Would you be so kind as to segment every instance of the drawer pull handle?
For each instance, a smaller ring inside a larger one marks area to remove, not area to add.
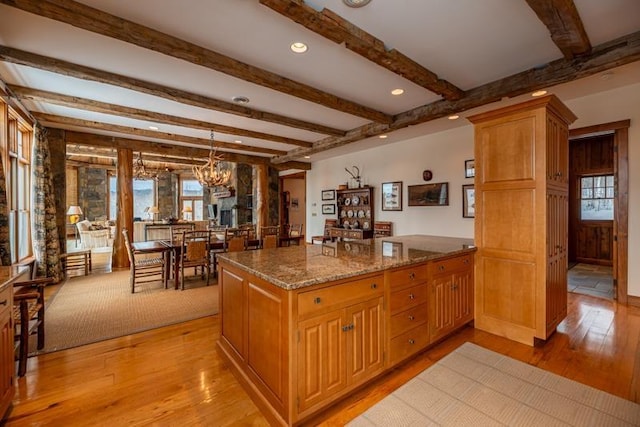
[[[349,330],[349,326],[347,325],[345,326],[343,326],[342,329],[343,332],[347,332]]]
[[[408,343],[411,345],[415,344],[415,340],[414,339],[410,339],[409,338]]]
[[[371,289],[375,289],[377,288],[377,284],[376,283],[372,283],[371,285]]]
[[[416,318],[412,315],[409,315],[408,318],[411,322],[412,321]]]
[[[314,301],[313,299],[314,304],[319,304],[321,303],[321,299],[320,297],[316,297],[315,299],[314,297]]]
[[[409,278],[412,280],[416,279],[415,278],[415,274],[416,273],[412,272],[409,274]]]
[[[437,268],[441,271],[444,271],[445,270],[445,266],[444,265],[441,265]]]
[[[6,298],[5,300],[1,301],[0,304],[1,305],[6,306],[8,301]]]
[[[469,262],[469,260],[468,259],[464,259],[463,262],[464,264],[468,264]]]
[[[411,300],[415,299],[415,295],[412,293],[409,294],[409,299]]]

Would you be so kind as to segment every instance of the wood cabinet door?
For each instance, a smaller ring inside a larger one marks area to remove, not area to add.
[[[383,306],[383,298],[379,297],[347,308],[348,346],[347,374],[349,384],[359,383],[373,376],[383,368],[383,316],[382,312]]]
[[[474,314],[474,297],[473,274],[473,269],[462,271],[453,274],[452,281],[452,305],[453,303],[452,312],[454,328],[473,320]]]
[[[244,292],[243,278],[223,268],[221,281],[222,287],[220,296],[221,298],[221,306],[223,307],[221,321],[221,331],[223,336],[233,347],[241,359],[245,359],[246,355],[245,336],[244,330],[245,324],[245,302],[246,300]]]
[[[453,301],[453,275],[435,276],[429,285],[429,321],[430,341],[432,342],[445,335],[454,328]]]
[[[0,341],[0,417],[3,417],[14,396],[14,378],[15,374],[14,351],[14,335],[11,312],[11,301],[9,301],[7,308],[0,313],[0,328],[1,334]]]
[[[302,412],[347,386],[346,362],[346,326],[344,320],[344,310],[336,310],[298,323],[299,342],[298,347],[298,412]]]

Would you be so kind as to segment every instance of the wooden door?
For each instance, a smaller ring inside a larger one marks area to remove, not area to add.
[[[474,312],[474,297],[473,274],[473,268],[472,266],[468,269],[463,271],[455,272],[452,276],[452,282],[453,290],[452,301],[453,305],[452,310],[452,315],[454,327],[464,324],[473,320]]]
[[[383,368],[383,330],[382,321],[383,298],[379,297],[347,308],[347,324],[349,328],[348,335],[349,344],[348,349],[347,372],[349,384],[359,383],[373,376]]]
[[[299,340],[298,349],[298,413],[302,412],[347,386],[347,379],[345,358],[346,352],[346,333],[343,310],[337,310],[298,323]]]
[[[0,343],[0,418],[3,417],[13,398],[14,394],[15,365],[14,360],[14,335],[12,318],[11,285],[6,290],[0,296],[4,303],[0,308],[0,332],[1,330]]]

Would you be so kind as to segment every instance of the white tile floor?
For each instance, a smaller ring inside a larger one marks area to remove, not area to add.
[[[568,291],[576,293],[589,295],[609,299],[613,299],[614,295],[613,284],[612,267],[579,263],[569,269],[568,274]]]

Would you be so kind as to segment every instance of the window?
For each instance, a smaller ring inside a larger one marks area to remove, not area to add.
[[[613,220],[614,210],[614,175],[598,175],[598,176],[581,177],[581,220]]]
[[[156,180],[143,180],[133,179],[133,219],[139,218],[142,220],[149,219],[148,208],[156,205],[156,188],[155,190]],[[117,218],[117,176],[109,176],[109,219],[114,220]]]
[[[181,181],[181,192],[180,197],[181,203],[181,214],[183,219],[190,220],[203,220],[203,186],[196,180],[185,180],[187,179]]]

